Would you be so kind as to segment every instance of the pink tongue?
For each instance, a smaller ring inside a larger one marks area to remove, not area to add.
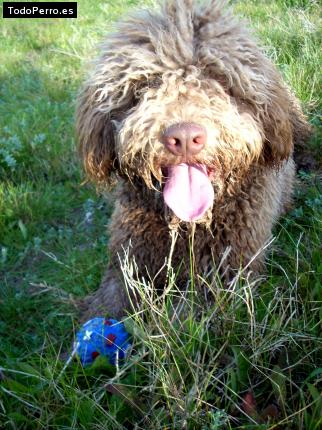
[[[182,221],[194,221],[200,219],[211,205],[212,205],[214,197],[214,192],[213,187],[208,177],[206,167],[202,165],[190,165],[184,163],[168,168],[168,177],[163,193],[165,202]]]

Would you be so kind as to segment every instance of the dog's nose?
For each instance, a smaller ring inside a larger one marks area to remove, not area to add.
[[[192,123],[178,123],[180,124],[173,125],[167,128],[164,132],[162,137],[162,141],[166,148],[173,154],[179,156],[191,156],[196,155],[203,149],[205,145],[207,140],[207,136],[205,128],[200,125]]]

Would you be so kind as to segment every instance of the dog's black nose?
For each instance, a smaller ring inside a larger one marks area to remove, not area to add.
[[[167,128],[164,132],[162,136],[162,141],[166,148],[173,154],[179,156],[183,156],[187,157],[197,155],[205,146],[207,139],[206,129],[202,126],[194,123],[178,123],[180,124],[173,125]]]

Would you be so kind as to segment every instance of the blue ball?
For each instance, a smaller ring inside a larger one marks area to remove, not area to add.
[[[116,361],[124,359],[127,351],[130,346],[129,335],[126,331],[123,323],[111,318],[97,317],[86,322],[76,334],[76,340],[74,344],[74,348],[83,366],[85,366],[93,363],[98,356],[104,356],[108,358],[110,363],[111,364],[115,365]]]

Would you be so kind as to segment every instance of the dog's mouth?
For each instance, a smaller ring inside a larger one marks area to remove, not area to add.
[[[166,180],[163,189],[163,196],[166,204],[175,214],[179,218],[183,221],[189,222],[196,221],[202,218],[209,208],[213,205],[214,197],[214,189],[211,181],[214,176],[214,169],[208,167],[202,164],[197,164],[181,163],[177,165],[170,166],[165,169]]]

